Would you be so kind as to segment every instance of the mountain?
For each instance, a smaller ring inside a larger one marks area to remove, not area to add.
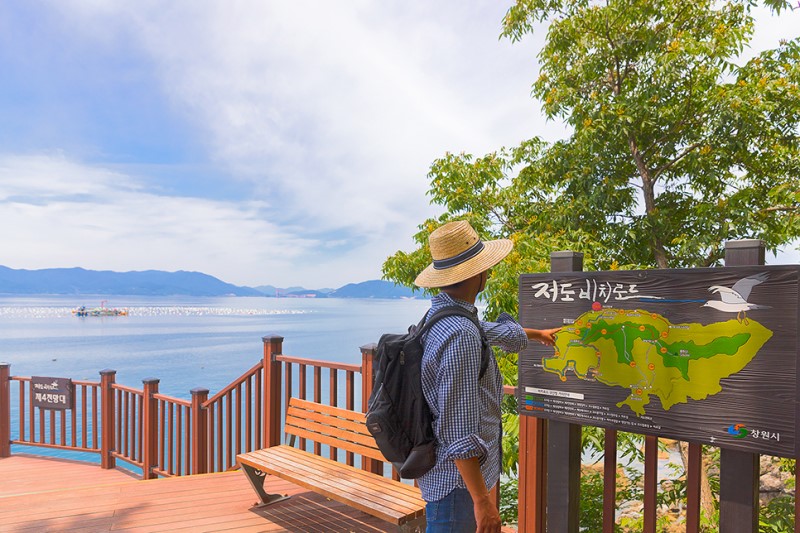
[[[82,268],[60,268],[36,270],[17,270],[0,266],[0,294],[104,294],[127,295],[162,295],[166,296],[181,295],[206,296],[262,296],[262,293],[252,288],[232,285],[207,274],[186,271],[170,272],[150,270],[146,271],[119,272],[86,270]]]
[[[384,298],[388,299],[409,298],[423,298],[421,290],[415,293],[410,289],[384,280],[372,280],[364,282],[346,285],[332,292],[328,297],[337,298]]]
[[[265,296],[276,297],[295,297],[311,293],[315,293],[318,297],[328,297],[326,296],[335,290],[328,288],[314,290],[306,289],[303,287],[297,286],[285,288],[281,288],[270,285],[263,285],[254,287]]]
[[[0,265],[0,294],[53,294],[132,295],[155,296],[250,296],[336,298],[376,298],[380,299],[423,298],[421,291],[415,294],[409,289],[387,281],[375,280],[345,285],[338,289],[306,289],[302,287],[279,288],[271,285],[264,285],[253,288],[233,285],[206,274],[186,271],[168,272],[155,270],[122,272],[88,270],[81,268],[60,268],[36,270],[17,270]]]
[[[255,287],[266,296],[296,298],[365,298],[388,299],[413,298],[428,298],[420,292],[414,293],[409,289],[384,280],[373,280],[364,282],[348,284],[338,289],[307,289],[302,287],[280,288],[269,285]]]
[[[271,285],[260,285],[253,288],[261,293],[266,296],[280,297],[292,292],[306,290],[302,287],[279,288]]]

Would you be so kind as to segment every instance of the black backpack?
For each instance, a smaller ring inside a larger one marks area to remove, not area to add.
[[[475,322],[482,337],[482,357],[480,377],[484,375],[489,362],[487,355],[485,335],[476,316],[461,306],[448,306],[437,311],[428,318],[423,317],[418,325],[409,327],[408,334],[382,334],[377,345],[373,390],[369,398],[366,419],[367,428],[374,438],[383,455],[392,463],[402,478],[415,479],[422,476],[434,466],[436,461],[436,439],[433,432],[433,417],[422,391],[421,378],[421,364],[424,350],[420,338],[435,322],[447,316],[463,316]]]

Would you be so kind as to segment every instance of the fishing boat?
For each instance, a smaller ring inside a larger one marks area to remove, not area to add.
[[[128,309],[110,308],[105,306],[106,302],[104,299],[100,307],[90,308],[83,306],[72,310],[72,314],[78,317],[87,317],[91,316],[93,317],[97,316],[101,317],[108,316],[127,316],[128,312]]]

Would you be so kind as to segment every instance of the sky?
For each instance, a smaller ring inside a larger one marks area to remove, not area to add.
[[[501,20],[511,3],[497,0],[247,1],[192,0],[117,2],[97,0],[10,0],[0,3],[0,230],[0,265],[20,269],[81,267],[94,270],[133,271],[139,270],[200,271],[236,285],[323,288],[380,278],[382,262],[398,250],[412,251],[418,224],[442,211],[429,203],[427,174],[432,162],[449,151],[481,155],[537,135],[551,142],[569,135],[563,124],[547,120],[530,93],[545,32],[540,31],[516,44],[500,38]],[[759,11],[751,53],[776,46],[779,38],[800,38],[799,9],[776,16]],[[800,254],[789,247],[780,262],[800,262]]]

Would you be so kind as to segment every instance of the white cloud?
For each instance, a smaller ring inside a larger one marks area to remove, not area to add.
[[[324,278],[326,285],[377,277],[383,260],[398,249],[410,249],[417,224],[438,211],[427,203],[427,172],[433,160],[448,151],[467,151],[482,154],[536,134],[558,135],[560,126],[545,123],[529,93],[535,75],[535,41],[515,45],[499,39],[500,21],[507,7],[488,1],[467,6],[460,2],[437,3],[369,2],[269,2],[251,1],[205,3],[187,2],[126,4],[57,2],[52,5],[75,29],[77,39],[96,40],[99,46],[133,45],[149,58],[165,95],[205,141],[211,157],[231,178],[252,184],[252,201],[263,203],[261,213],[271,233],[282,232],[313,242],[321,234],[346,242],[327,254],[301,256],[286,270],[263,278],[273,284],[281,278],[314,286],[308,278]],[[193,256],[187,240],[183,245],[187,259]],[[271,256],[285,256],[284,250],[272,249]],[[225,279],[242,277],[223,271]],[[260,215],[251,213],[253,223]]]
[[[322,244],[296,235],[263,219],[261,202],[236,203],[152,194],[137,186],[135,177],[81,164],[57,155],[0,157],[0,225],[15,230],[0,233],[1,263],[12,268],[43,268],[80,266],[91,269],[124,271],[153,269],[168,270],[199,270],[236,284],[255,285],[294,278],[286,273],[295,272],[311,276],[314,269],[297,267]]]
[[[41,157],[33,156],[9,156],[0,158],[0,201],[23,197],[29,202],[37,199],[42,201],[65,197],[98,196],[111,196],[115,190],[136,189],[134,184],[111,172],[100,169],[87,169],[66,159],[63,153]],[[59,166],[59,171],[54,173],[54,166]]]
[[[260,197],[279,200],[283,209],[277,217],[358,233],[409,234],[432,210],[426,205],[427,171],[432,160],[450,150],[483,153],[540,132],[555,131],[540,118],[537,104],[529,99],[529,85],[535,77],[534,47],[499,41],[500,20],[507,7],[491,2],[468,6],[458,2],[437,5],[382,2],[296,2],[171,3],[168,8],[159,2],[96,9],[82,5],[77,12],[87,26],[124,25],[123,34],[137,40],[156,65],[165,93],[206,134],[211,152],[236,178],[252,180]]]

